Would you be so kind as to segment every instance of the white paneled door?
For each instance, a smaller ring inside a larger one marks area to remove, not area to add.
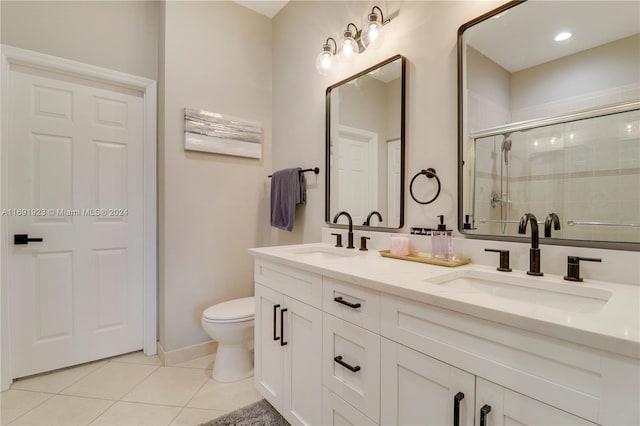
[[[9,309],[13,377],[20,377],[140,349],[143,345],[143,162],[144,103],[142,93],[127,89],[13,64],[11,68],[8,111],[8,209],[3,213],[8,216],[8,228],[11,240],[8,252]],[[14,235],[26,235],[31,239],[43,239],[15,245]]]

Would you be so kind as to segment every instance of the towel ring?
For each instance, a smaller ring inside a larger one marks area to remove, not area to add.
[[[426,205],[431,203],[436,200],[440,193],[441,189],[441,184],[440,180],[437,175],[435,169],[429,168],[425,170],[424,169],[417,173],[412,179],[410,183],[410,194],[414,201],[420,204]],[[415,180],[419,175],[425,175],[428,179],[435,178],[438,186],[436,195],[430,200],[425,202],[423,201],[419,201],[414,195],[412,187]]]

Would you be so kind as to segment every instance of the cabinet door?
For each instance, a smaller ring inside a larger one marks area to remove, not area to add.
[[[255,318],[254,341],[255,348],[254,359],[254,380],[257,389],[269,403],[277,409],[282,411],[284,398],[283,385],[284,351],[281,345],[280,328],[280,311],[283,307],[284,298],[279,292],[255,283]]]
[[[523,395],[504,388],[481,378],[477,378],[476,400],[476,426],[534,426],[538,425],[559,426],[595,426],[593,423]]]
[[[321,370],[322,335],[322,316],[320,310],[298,301],[285,296],[284,301],[285,310],[283,314],[284,328],[282,338],[285,344],[284,348],[284,405],[282,415],[292,424],[317,425],[321,424],[321,405],[322,393]]]
[[[382,337],[381,349],[381,424],[390,425],[428,425],[441,426],[458,424],[468,426],[473,425],[474,417],[475,387],[475,376]]]

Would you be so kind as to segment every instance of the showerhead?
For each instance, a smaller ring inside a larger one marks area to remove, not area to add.
[[[506,134],[501,145],[501,151],[502,151],[505,164],[508,164],[508,153],[511,149],[512,145],[512,141],[510,137],[510,134]]]

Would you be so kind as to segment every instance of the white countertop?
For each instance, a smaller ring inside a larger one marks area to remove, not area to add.
[[[336,249],[331,245],[322,243],[248,249],[254,257],[305,270],[390,294],[429,304],[479,318],[629,357],[640,359],[640,287],[632,285],[611,283],[586,279],[580,283],[571,283],[558,275],[546,274],[542,277],[531,277],[519,269],[509,273],[497,273],[495,267],[472,264],[451,268],[381,257],[377,250],[362,252],[348,249],[355,256],[342,257],[303,255],[293,252],[298,249],[322,247],[330,250],[348,250],[344,248]],[[607,290],[613,294],[602,307],[591,312],[569,312],[563,309],[499,297],[493,295],[430,283],[430,280],[458,270],[484,271],[507,275],[515,279],[540,280],[544,285],[575,286]]]

